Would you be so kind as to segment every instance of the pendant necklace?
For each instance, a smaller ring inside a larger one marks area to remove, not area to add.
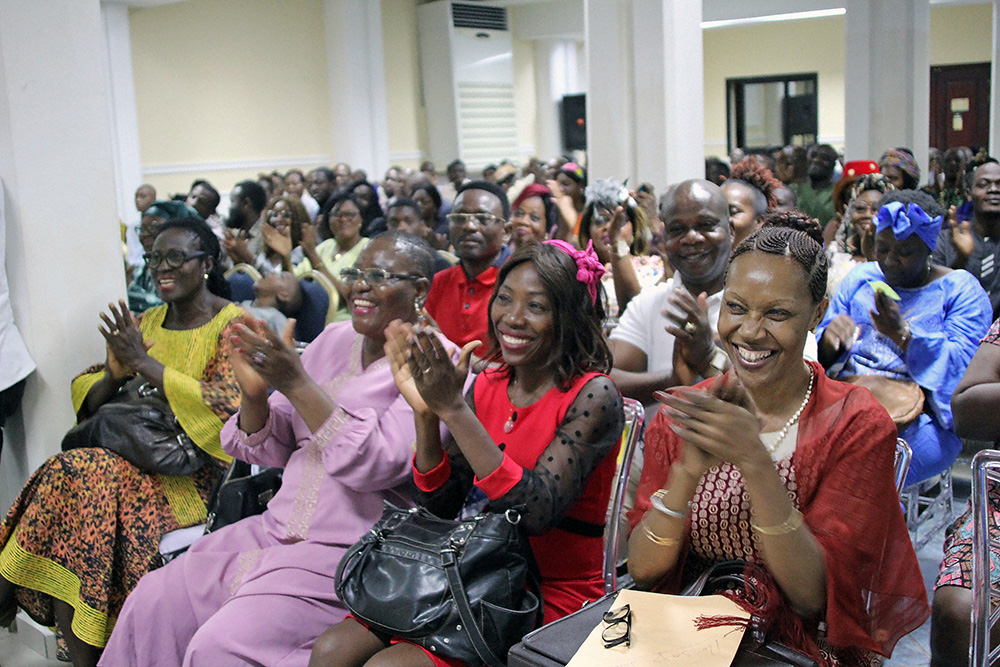
[[[508,393],[508,401],[511,407],[511,412],[503,427],[505,433],[511,433],[516,424],[518,417],[518,409],[511,400]],[[534,403],[532,399],[537,392],[537,390],[528,396],[529,401],[527,407]],[[517,382],[517,378],[516,377],[509,382],[509,386],[516,386]]]

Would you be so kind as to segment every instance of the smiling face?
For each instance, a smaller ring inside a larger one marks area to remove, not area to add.
[[[992,163],[986,163],[975,170],[973,183],[971,192],[975,215],[1000,216],[1000,164]]]
[[[867,190],[862,192],[847,205],[847,214],[854,229],[860,236],[864,236],[872,231],[875,224],[874,219],[878,209],[878,203],[884,194],[877,190]]]
[[[359,333],[377,342],[384,342],[384,330],[391,321],[399,319],[405,322],[414,322],[416,318],[415,301],[425,297],[428,285],[426,278],[414,279],[389,279],[378,285],[371,285],[363,278],[350,286],[348,300],[354,329]],[[361,271],[377,268],[389,273],[406,274],[417,274],[418,265],[407,256],[405,248],[399,248],[390,237],[374,238],[361,252],[354,266]]]
[[[706,181],[694,180],[680,184],[672,194],[664,199],[662,214],[664,222],[664,250],[670,264],[680,275],[684,284],[694,293],[704,291],[715,292],[722,284],[732,243],[730,222],[728,216],[728,202],[718,187]]]
[[[326,171],[311,171],[308,176],[308,189],[310,194],[316,202],[322,205],[329,197],[332,193],[333,188],[333,184]]]
[[[748,185],[734,181],[723,183],[722,190],[726,197],[729,204],[728,210],[730,221],[733,225],[734,235],[732,244],[734,247],[760,227],[762,221],[758,218],[754,207],[755,193]]]
[[[362,224],[362,218],[359,207],[352,201],[344,200],[332,209],[329,215],[329,226],[334,238],[340,247],[350,247],[359,236]]]
[[[141,223],[138,229],[138,237],[142,245],[145,252],[151,252],[154,241],[165,221],[163,217],[151,215],[147,215],[142,218]]]
[[[875,257],[885,277],[885,282],[893,287],[910,288],[922,286],[929,277],[929,264],[930,250],[917,234],[912,234],[901,242],[896,239],[890,227],[875,235]]]
[[[192,257],[176,268],[170,268],[165,260],[150,271],[158,296],[166,303],[184,302],[193,298],[205,287],[205,275],[211,270],[211,260],[205,257]],[[184,229],[171,228],[157,235],[152,246],[152,253],[165,256],[172,251],[180,252],[185,256],[191,256],[202,251],[198,237],[192,232]]]
[[[465,262],[491,261],[500,251],[506,240],[506,222],[503,218],[503,205],[497,196],[485,190],[470,189],[462,192],[455,200],[452,213],[457,214],[467,214],[463,222],[454,222],[449,224],[450,239],[456,255]],[[482,214],[484,221],[480,222],[475,220],[476,214]]]
[[[299,198],[300,198],[305,190],[305,183],[301,174],[295,172],[291,172],[284,177],[284,189],[286,194]]]
[[[782,386],[787,379],[799,377],[795,371],[802,368],[804,343],[811,329],[821,321],[825,308],[825,301],[818,304],[813,303],[809,289],[809,277],[800,263],[790,257],[751,251],[738,256],[729,267],[718,324],[718,333],[740,379],[751,394]]]
[[[515,246],[534,241],[540,242],[546,239],[548,235],[546,225],[546,212],[544,202],[540,196],[526,197],[511,213],[511,226],[512,240]]]
[[[513,368],[523,367],[540,368],[549,357],[555,337],[555,320],[551,300],[535,267],[529,260],[522,263],[509,272],[497,291],[490,308],[490,318],[505,364]]]

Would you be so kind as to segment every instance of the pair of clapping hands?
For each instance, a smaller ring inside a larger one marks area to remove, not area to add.
[[[675,290],[668,298],[669,306],[660,313],[666,320],[665,330],[675,337],[673,356],[674,372],[680,384],[685,385],[695,384],[699,378],[706,377],[716,350],[716,343],[712,325],[708,316],[707,293],[703,292],[696,297],[683,288]]]

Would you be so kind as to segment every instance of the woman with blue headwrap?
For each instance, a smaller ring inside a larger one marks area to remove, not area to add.
[[[992,312],[988,296],[971,273],[931,264],[930,260],[942,223],[941,210],[930,196],[912,189],[886,193],[879,203],[875,233],[875,261],[856,266],[841,282],[817,331],[819,358],[830,377],[868,386],[893,417],[901,436],[910,444],[914,454],[905,484],[912,484],[942,472],[955,461],[962,443],[954,431],[950,400],[956,386],[991,323]]]

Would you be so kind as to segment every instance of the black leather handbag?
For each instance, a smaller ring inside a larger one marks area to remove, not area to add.
[[[214,493],[214,498],[206,524],[206,533],[212,532],[248,517],[262,514],[270,501],[280,488],[282,482],[283,468],[266,468],[253,475],[250,463],[235,459],[221,480]]]
[[[443,520],[422,507],[405,510],[386,502],[382,518],[345,554],[336,572],[336,593],[355,616],[377,632],[416,643],[436,655],[457,659],[473,666],[503,667],[509,648],[541,622],[542,608],[539,576],[526,535],[519,526],[520,512],[486,513],[467,520]]]
[[[201,450],[182,429],[163,393],[140,376],[127,381],[112,399],[99,407],[95,412],[68,431],[62,442],[62,451],[84,447],[100,447],[113,451],[141,469],[150,473],[170,475],[188,475],[200,469],[208,460],[208,455]]]

